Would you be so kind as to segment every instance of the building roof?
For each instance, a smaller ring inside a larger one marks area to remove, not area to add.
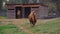
[[[22,6],[30,6],[28,5],[33,6],[42,6],[49,7],[41,3],[35,3],[37,4],[33,3],[29,3],[31,4],[5,4],[9,6],[15,5]]]
[[[36,3],[44,3],[44,0],[9,0],[9,1],[5,3],[10,4],[25,4]]]

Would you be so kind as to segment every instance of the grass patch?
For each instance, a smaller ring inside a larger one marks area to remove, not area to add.
[[[24,32],[16,26],[12,24],[7,25],[1,26],[0,27],[0,34],[26,34],[28,33]]]
[[[45,34],[60,34],[60,19],[55,19],[57,20],[49,21],[47,23],[40,25],[36,25],[35,27],[31,28],[32,32],[36,33],[37,32],[40,34],[40,33]]]
[[[0,20],[1,19],[7,18],[7,16],[0,16]]]

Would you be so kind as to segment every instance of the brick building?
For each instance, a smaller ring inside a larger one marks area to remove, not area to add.
[[[48,7],[38,3],[36,4],[6,4],[7,10],[7,17],[13,19],[14,19],[18,18],[17,15],[18,10],[22,11],[21,12],[21,17],[20,18],[28,18],[28,16],[32,10],[36,10],[36,17],[39,18],[43,18],[48,16],[48,11],[49,13]]]

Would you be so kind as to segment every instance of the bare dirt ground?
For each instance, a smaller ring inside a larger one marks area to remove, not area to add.
[[[24,26],[22,25],[27,22],[28,24],[29,22],[29,20],[27,19],[0,19],[1,22],[5,24],[8,24],[9,22],[14,24],[24,31],[25,32],[27,32],[29,34],[33,34],[35,33],[31,32],[31,30],[29,30]],[[40,23],[46,23],[46,22],[51,20],[55,20],[57,18],[53,19],[38,19],[36,25],[38,25]],[[36,32],[36,34],[37,34],[37,33]]]

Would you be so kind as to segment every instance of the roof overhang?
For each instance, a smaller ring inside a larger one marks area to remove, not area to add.
[[[5,4],[8,6],[16,6],[27,7],[38,7],[42,5],[38,3],[36,4]]]

